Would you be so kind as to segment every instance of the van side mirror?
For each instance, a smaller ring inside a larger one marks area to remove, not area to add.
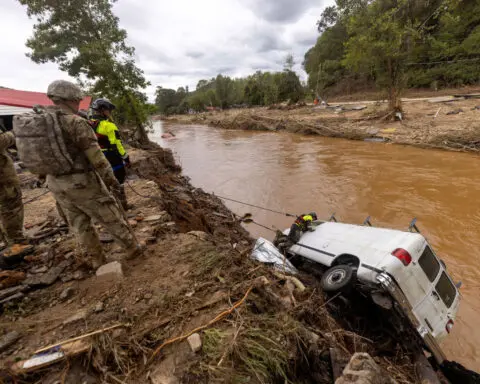
[[[462,285],[462,282],[460,281],[455,284],[455,285],[457,289],[460,289]]]

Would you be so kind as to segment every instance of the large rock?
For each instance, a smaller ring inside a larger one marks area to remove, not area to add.
[[[380,367],[372,358],[368,353],[355,353],[343,371],[343,375],[335,381],[335,384],[353,384],[351,383],[360,384],[396,384],[396,381],[390,378],[387,372]]]
[[[201,350],[202,348],[202,341],[200,335],[197,333],[195,333],[193,334],[187,338],[188,343],[193,353],[194,352],[195,353]]]
[[[115,261],[101,266],[96,272],[96,276],[98,277],[102,277],[106,276],[114,278],[121,279],[123,278],[123,271],[121,263],[117,261]]]

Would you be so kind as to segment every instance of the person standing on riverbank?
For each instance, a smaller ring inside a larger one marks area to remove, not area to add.
[[[126,177],[126,171],[125,167],[130,165],[129,157],[122,143],[119,133],[118,127],[110,120],[114,109],[117,107],[106,98],[99,98],[92,103],[91,108],[95,113],[89,123],[95,131],[100,147],[105,156],[111,165],[116,178],[120,184],[118,197],[125,211],[129,209],[125,192],[124,184]]]
[[[7,153],[7,149],[15,144],[15,137],[13,133],[6,130],[2,120],[0,118],[0,220],[4,237],[9,245],[16,243],[24,243],[26,240],[23,231],[24,212],[20,182],[14,167],[13,161]]]
[[[119,205],[111,193],[117,193],[119,184],[113,173],[112,168],[100,149],[95,135],[87,121],[76,114],[83,96],[79,87],[69,81],[57,80],[49,85],[47,95],[56,105],[38,109],[33,113],[17,116],[14,120],[14,130],[20,157],[28,169],[34,174],[46,174],[48,186],[65,214],[69,225],[86,254],[92,257],[91,267],[97,268],[105,262],[105,255],[92,219],[104,225],[114,238],[126,248],[127,260],[142,253],[142,248],[138,243]]]

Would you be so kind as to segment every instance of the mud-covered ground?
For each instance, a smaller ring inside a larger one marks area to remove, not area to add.
[[[20,287],[22,295],[5,303],[0,316],[0,336],[17,332],[17,341],[5,347],[0,346],[1,382],[36,383],[333,383],[332,356],[341,369],[355,352],[368,352],[385,371],[383,375],[392,377],[399,383],[414,383],[419,381],[411,361],[416,348],[398,342],[389,319],[358,297],[348,300],[325,297],[315,276],[303,273],[297,277],[306,287],[302,290],[285,277],[274,273],[273,269],[252,260],[249,256],[254,242],[235,217],[220,200],[192,186],[175,165],[171,153],[160,149],[148,151],[136,151],[131,154],[134,176],[127,187],[128,199],[134,206],[127,214],[139,240],[147,244],[145,255],[131,261],[123,261],[123,251],[100,229],[109,261],[119,260],[123,267],[123,276],[97,277],[77,256],[74,242],[57,215],[53,197],[41,188],[30,189],[32,180],[25,176],[26,226],[37,244],[35,252],[12,270],[0,270],[2,288]],[[18,368],[40,348],[59,343],[69,357],[55,364],[25,372]],[[185,339],[194,329],[200,335],[202,347],[194,353]],[[65,340],[81,337],[79,345],[66,347]],[[83,336],[97,331],[93,336]]]
[[[365,102],[355,102],[355,105],[330,102],[331,108],[309,105],[294,107],[283,106],[266,108],[237,109],[188,115],[178,115],[164,118],[165,121],[187,124],[203,124],[226,129],[285,131],[291,132],[357,140],[371,140],[410,145],[426,148],[437,148],[461,151],[471,151],[478,152],[480,148],[480,141],[478,133],[480,126],[480,99],[463,99],[446,102],[436,100],[410,100],[403,103],[404,113],[400,122],[387,113],[385,103]],[[366,106],[364,110],[350,110],[356,106]]]

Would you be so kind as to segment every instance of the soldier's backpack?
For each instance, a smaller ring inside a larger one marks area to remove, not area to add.
[[[64,134],[61,127],[60,118],[61,111],[49,108],[38,107],[34,107],[34,112],[27,113],[13,117],[13,130],[16,137],[16,145],[20,159],[28,170],[33,173],[39,175],[60,175],[72,173],[73,168],[73,161],[67,150],[64,139]]]

